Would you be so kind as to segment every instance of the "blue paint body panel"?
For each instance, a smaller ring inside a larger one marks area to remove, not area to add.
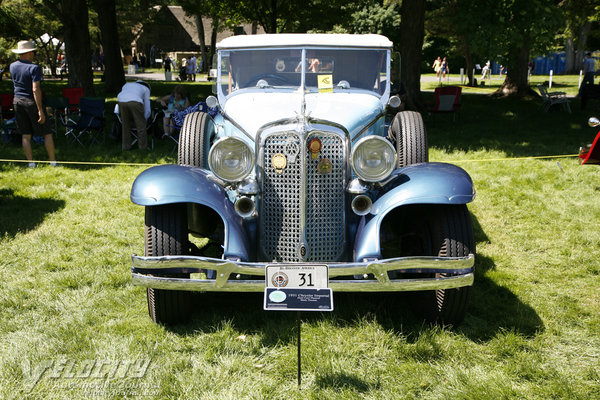
[[[210,179],[207,171],[200,168],[176,165],[164,165],[151,168],[142,172],[134,181],[130,197],[133,203],[144,206],[152,206],[176,203],[194,203],[203,205],[212,208],[222,219],[225,226],[224,258],[238,258],[242,260],[248,260],[250,254],[248,236],[244,227],[242,218],[236,213],[233,205],[229,199],[226,190]]]
[[[351,230],[357,232],[354,241],[354,261],[360,262],[366,259],[381,259],[379,233],[382,221],[389,212],[399,207],[412,204],[465,204],[473,200],[475,195],[472,180],[466,172],[457,166],[441,163],[424,163],[409,166],[395,171],[377,195],[370,214],[360,219],[356,228]],[[257,234],[245,226],[243,220],[235,211],[226,190],[209,178],[209,172],[200,168],[175,165],[164,165],[151,168],[141,173],[134,182],[131,193],[131,202],[144,206],[151,206],[178,203],[195,203],[210,207],[222,218],[225,228],[224,258],[238,258],[243,261],[250,261],[250,255],[255,253],[249,248],[250,236]]]
[[[469,175],[462,169],[454,165],[442,163],[425,163],[413,165],[396,170],[392,175],[390,180],[383,188],[379,196],[373,205],[371,213],[361,219],[354,244],[355,261],[361,261],[367,259],[381,259],[380,237],[379,233],[382,221],[389,212],[399,207],[414,204],[465,204],[471,202],[475,196],[473,183]]]

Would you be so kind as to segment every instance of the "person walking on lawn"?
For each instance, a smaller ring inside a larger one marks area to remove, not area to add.
[[[43,78],[42,70],[38,65],[33,63],[36,47],[32,41],[20,41],[17,48],[11,51],[19,55],[19,59],[10,65],[10,73],[14,86],[14,99],[13,103],[17,128],[22,135],[22,146],[30,167],[34,167],[31,143],[32,135],[43,136],[45,146],[51,165],[56,166],[54,142],[52,134],[48,124],[46,115],[42,100],[41,82]]]

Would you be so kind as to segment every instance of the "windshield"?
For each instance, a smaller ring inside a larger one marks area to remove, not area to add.
[[[223,94],[227,96],[239,90],[251,88],[281,88],[298,89],[303,83],[307,90],[325,92],[353,89],[366,90],[381,95],[385,92],[387,76],[387,50],[355,49],[310,49],[288,49],[249,49],[220,51],[220,81]]]

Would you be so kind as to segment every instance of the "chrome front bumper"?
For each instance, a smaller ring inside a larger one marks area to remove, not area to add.
[[[474,280],[474,255],[470,254],[466,257],[445,258],[435,257],[408,257],[380,260],[374,260],[356,263],[328,263],[329,271],[329,287],[336,291],[344,292],[413,291],[457,288],[472,285]],[[254,263],[194,256],[174,256],[144,257],[132,255],[132,280],[134,285],[159,289],[201,291],[260,292],[264,291],[265,285],[264,279],[266,266],[277,263]],[[387,271],[397,271],[401,273],[424,274],[444,273],[444,276],[400,279],[390,279]],[[215,271],[216,279],[197,279],[192,275],[190,279],[184,278],[164,277],[164,275],[185,273],[194,274],[206,273],[208,269]],[[245,279],[245,276],[261,277],[255,280]]]

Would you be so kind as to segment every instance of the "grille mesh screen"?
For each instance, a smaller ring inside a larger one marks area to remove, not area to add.
[[[306,143],[296,132],[281,132],[270,136],[264,141],[263,176],[263,185],[260,224],[261,236],[260,240],[262,248],[269,261],[288,262],[311,261],[336,261],[342,253],[345,241],[344,205],[345,148],[343,139],[337,135],[320,132],[313,133],[306,138]],[[286,166],[280,174],[273,168],[272,161],[274,155],[279,154],[287,155],[294,144],[299,151],[296,157],[288,157]],[[317,159],[313,159],[310,153],[306,150],[308,141],[313,138],[322,140],[322,149]],[[318,163],[325,158],[332,164],[331,172],[324,174],[318,173]],[[306,226],[304,234],[306,254],[303,260],[300,250],[303,236],[302,227],[302,213],[304,213]],[[303,205],[303,192],[306,197]],[[306,176],[302,178],[303,170]]]

